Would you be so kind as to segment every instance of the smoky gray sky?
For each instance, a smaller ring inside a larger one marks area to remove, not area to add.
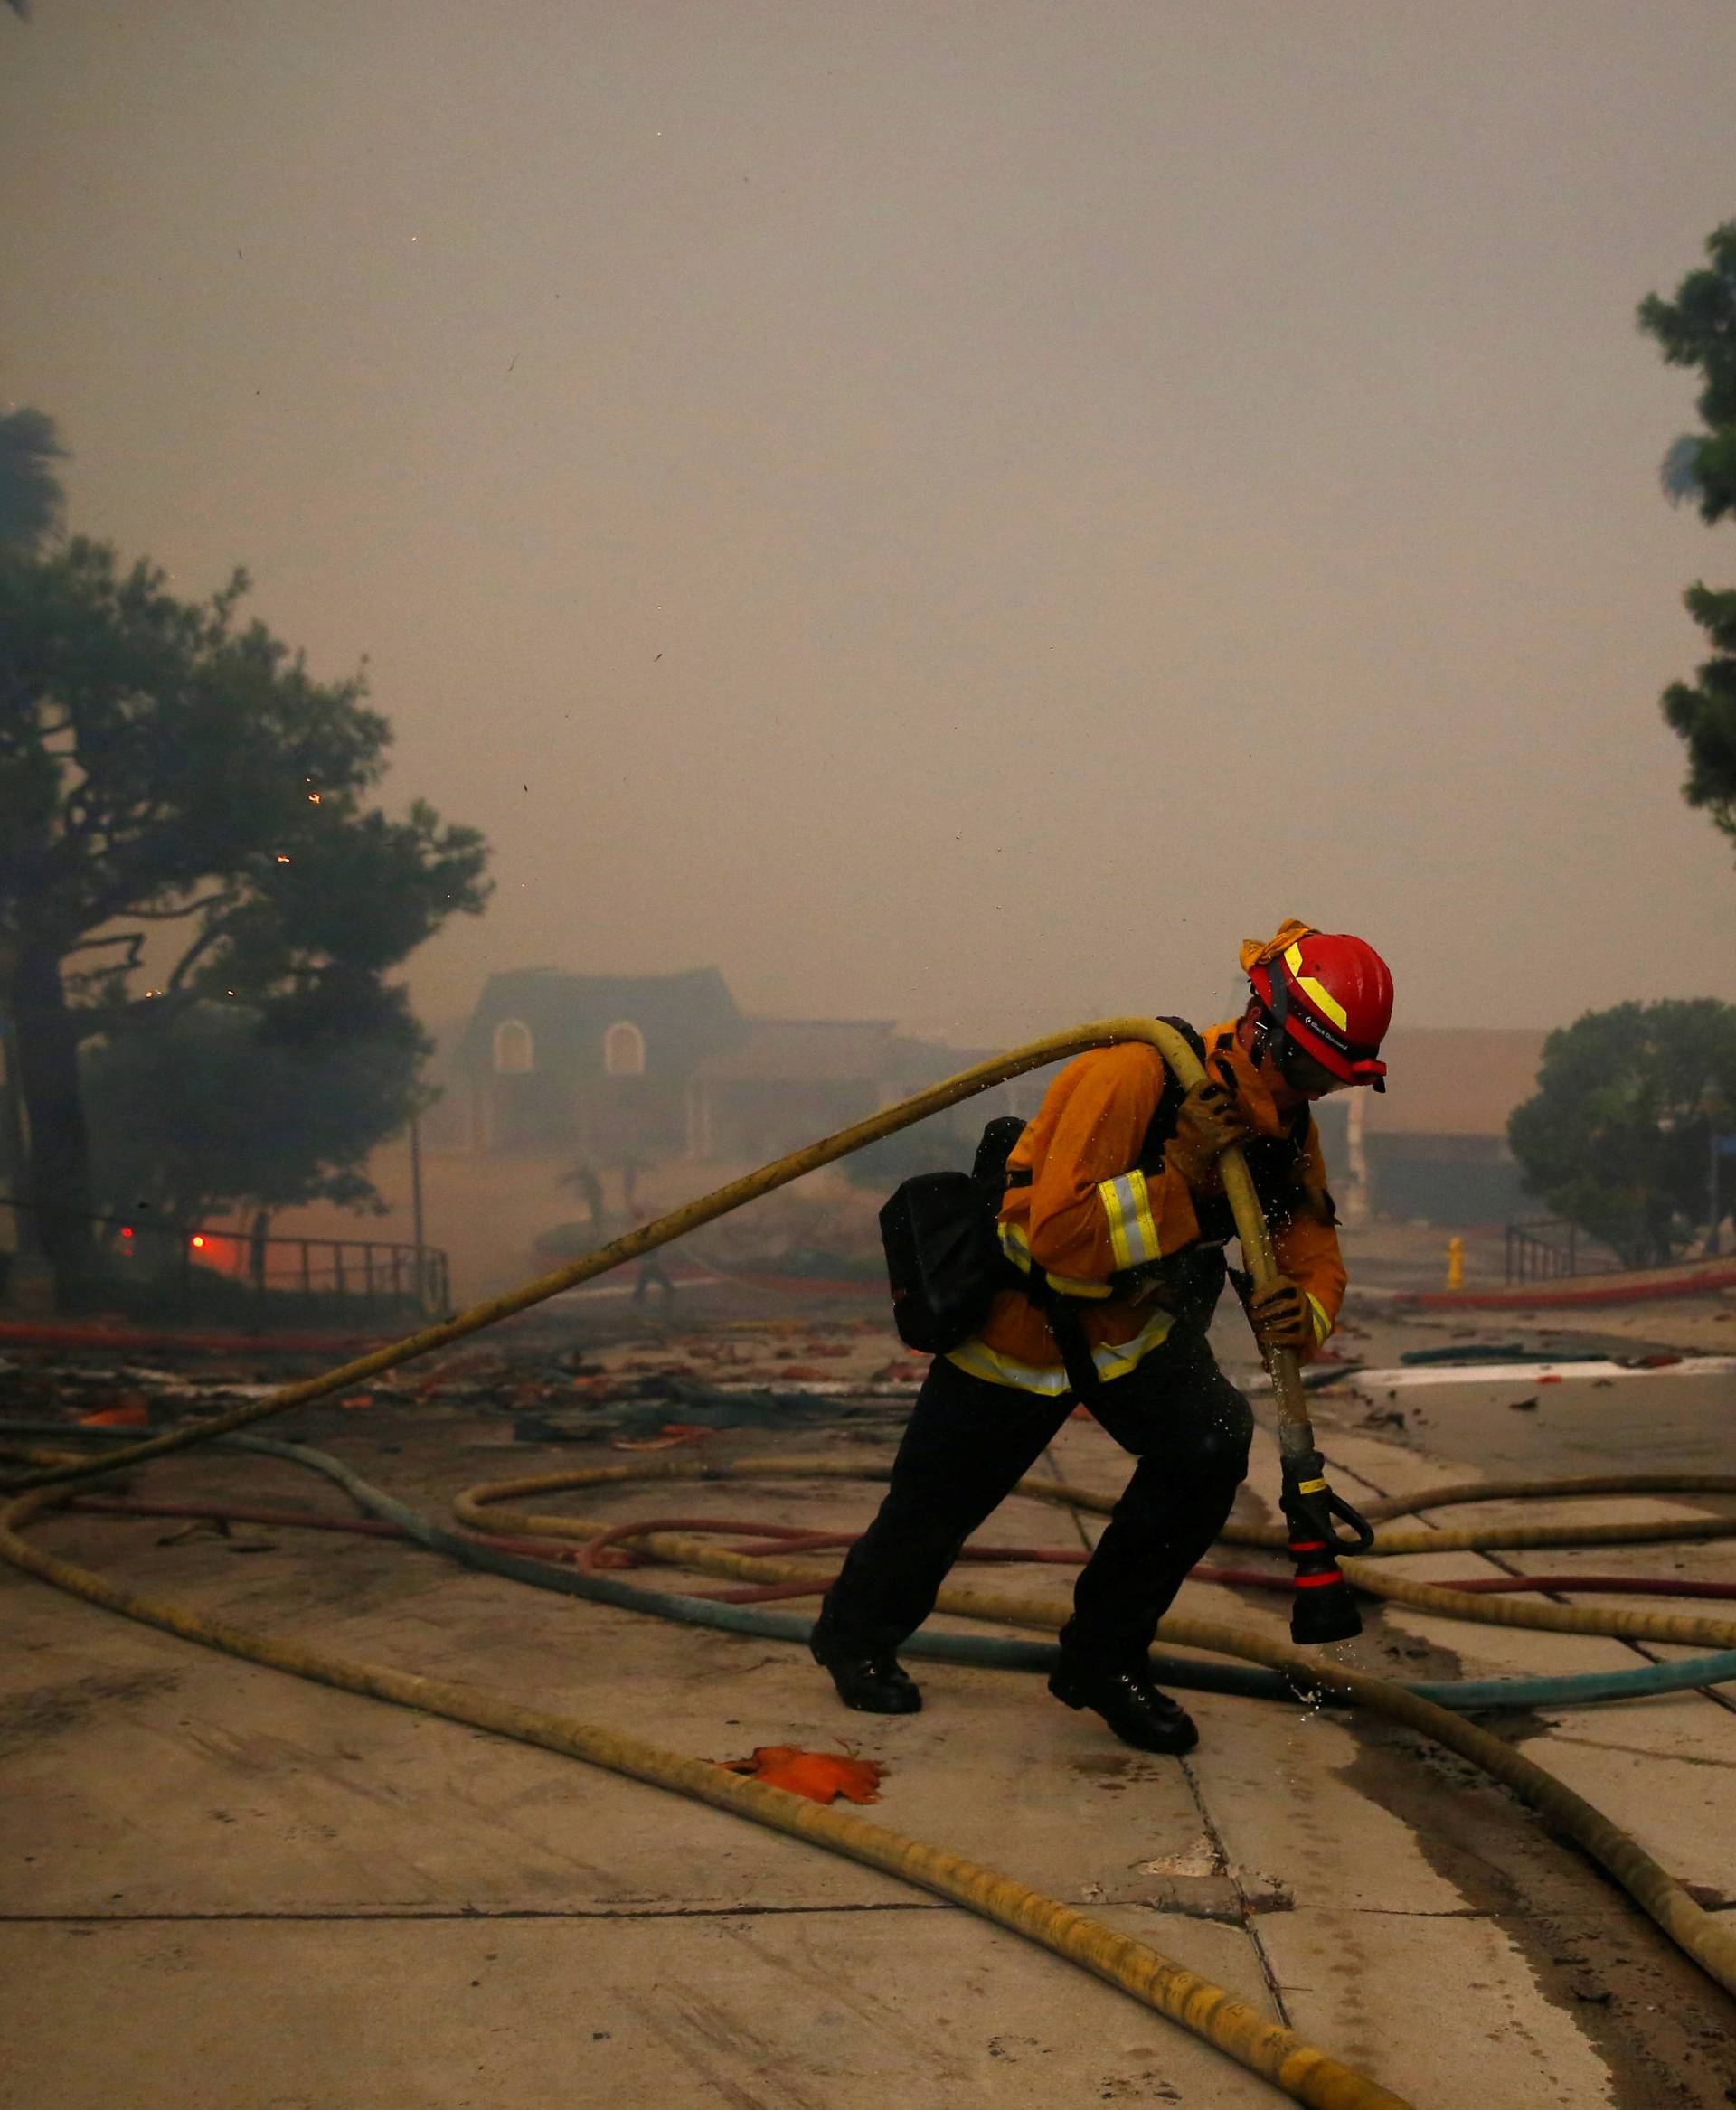
[[[462,1011],[491,968],[657,971],[716,962],[750,1009],[1045,1027],[1121,1009],[1216,1015],[1235,998],[1235,944],[1291,913],[1370,937],[1394,966],[1401,1025],[1548,1025],[1623,998],[1736,994],[1736,883],[1726,843],[1677,796],[1684,761],[1656,697],[1703,657],[1681,589],[1736,575],[1736,538],[1664,503],[1656,468],[1695,391],[1633,327],[1637,299],[1674,287],[1735,202],[1736,16],[1724,0],[1215,0],[795,5],[795,0],[38,0],[29,26],[0,14],[0,400],[51,410],[71,447],[71,524],[163,561],[189,595],[248,565],[259,613],[331,677],[369,655],[373,698],[398,734],[387,802],[421,795],[493,839],[497,896],[417,956],[409,976],[426,1016]]]

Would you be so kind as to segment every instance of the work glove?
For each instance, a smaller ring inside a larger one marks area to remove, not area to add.
[[[1315,1344],[1315,1332],[1311,1309],[1298,1283],[1280,1275],[1260,1290],[1250,1295],[1247,1306],[1257,1342],[1262,1351],[1283,1350],[1300,1352]]]
[[[1180,1173],[1192,1191],[1214,1182],[1217,1157],[1229,1146],[1245,1141],[1253,1131],[1237,1096],[1233,1079],[1226,1066],[1221,1066],[1186,1093],[1178,1110],[1175,1130],[1165,1151],[1165,1163]]]

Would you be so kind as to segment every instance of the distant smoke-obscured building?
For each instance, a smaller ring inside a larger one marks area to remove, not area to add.
[[[699,1062],[740,1042],[748,1027],[721,975],[714,968],[656,976],[590,976],[539,968],[491,975],[454,1053],[465,1144],[479,1151],[558,1148],[613,1157],[674,1154],[686,1148],[688,1081]]]
[[[665,975],[602,976],[533,968],[491,976],[454,1050],[448,1118],[458,1129],[452,1140],[478,1152],[561,1150],[607,1163],[682,1155],[703,1161],[747,1158],[763,1163],[863,1117],[960,1066],[954,1051],[901,1035],[891,1022],[755,1019],[741,1013],[720,972],[706,968]]]
[[[744,1015],[715,967],[669,975],[613,977],[533,968],[492,976],[443,1067],[448,1094],[437,1117],[443,1142],[478,1152],[558,1152],[605,1164],[664,1158],[765,1163],[858,1120],[990,1054],[901,1032],[891,1021],[763,1019]],[[1354,1094],[1362,1135],[1353,1149],[1350,1094],[1333,1095],[1317,1110],[1334,1188],[1343,1212],[1452,1225],[1495,1224],[1535,1210],[1505,1140],[1509,1114],[1534,1091],[1544,1030],[1410,1029],[1388,1036],[1389,1090]],[[984,1120],[1008,1110],[1032,1116],[1056,1070],[1052,1066],[972,1100],[940,1120],[960,1140],[961,1163]]]
[[[1540,1204],[1524,1192],[1521,1172],[1506,1144],[1507,1119],[1515,1107],[1535,1093],[1545,1029],[1410,1028],[1392,1031],[1382,1050],[1389,1070],[1385,1093],[1356,1092],[1366,1189],[1360,1198],[1366,1212],[1391,1219],[1460,1226],[1495,1224],[1540,1210]],[[1356,1210],[1355,1151],[1349,1129],[1352,1094],[1329,1097],[1317,1113],[1340,1211],[1349,1216]]]

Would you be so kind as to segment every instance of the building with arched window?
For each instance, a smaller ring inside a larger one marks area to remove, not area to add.
[[[641,1077],[646,1073],[646,1048],[645,1034],[637,1025],[628,1021],[621,1021],[610,1025],[605,1031],[603,1042],[603,1060],[605,1074],[611,1077]]]
[[[741,1013],[720,972],[711,968],[663,976],[614,977],[531,969],[491,977],[456,1052],[468,1147],[489,1151],[550,1151],[605,1166],[678,1155],[700,1158],[769,1158],[839,1128],[960,1066],[950,1051],[899,1035],[889,1021],[750,1020]]]
[[[518,1019],[505,1019],[495,1027],[493,1041],[493,1068],[497,1076],[528,1076],[534,1071],[534,1038],[529,1026]]]
[[[456,1052],[469,1147],[485,1150],[554,1150],[609,1163],[683,1153],[687,1145],[686,1082],[697,1063],[735,1044],[747,1028],[722,976],[714,968],[662,976],[602,976],[533,968],[490,977]]]

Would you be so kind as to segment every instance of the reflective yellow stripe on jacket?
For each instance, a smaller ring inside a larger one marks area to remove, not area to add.
[[[1001,1222],[997,1227],[1003,1252],[1022,1273],[1030,1274],[1034,1265],[1024,1228],[1016,1223]],[[1045,1270],[1044,1278],[1048,1286],[1061,1295],[1089,1299],[1108,1299],[1113,1293],[1111,1285],[1065,1276]]]
[[[974,1337],[948,1353],[947,1360],[967,1373],[986,1381],[1055,1398],[1072,1389],[1064,1368],[1024,1362],[988,1347],[980,1337]],[[1175,1323],[1173,1314],[1157,1310],[1132,1340],[1118,1344],[1099,1344],[1092,1349],[1092,1361],[1100,1377],[1107,1380],[1126,1375],[1166,1338]]]
[[[1136,1170],[1099,1183],[1097,1192],[1107,1219],[1117,1269],[1127,1269],[1161,1258],[1162,1253],[1145,1173]]]

